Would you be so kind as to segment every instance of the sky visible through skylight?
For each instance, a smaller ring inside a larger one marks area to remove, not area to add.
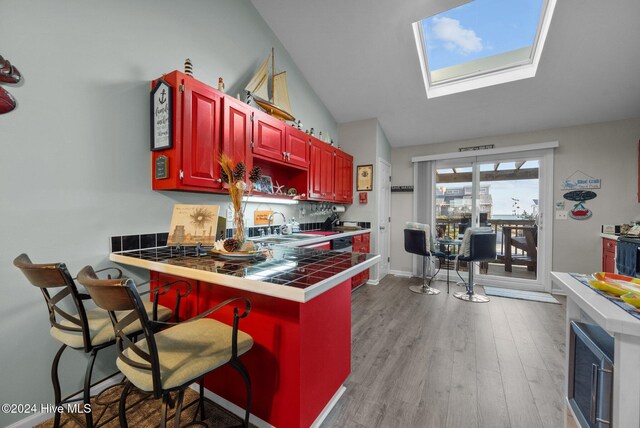
[[[544,0],[474,0],[456,8],[422,20],[423,34],[430,72],[451,66],[533,45]]]

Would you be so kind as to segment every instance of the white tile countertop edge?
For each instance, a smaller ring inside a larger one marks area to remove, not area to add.
[[[304,289],[283,285],[270,283],[222,274],[159,262],[150,261],[115,253],[110,253],[110,260],[121,264],[143,268],[148,270],[229,287],[288,300],[304,303],[376,264],[381,260],[381,256],[377,255],[344,271]]]
[[[569,273],[559,272],[551,272],[552,280],[564,290],[566,291],[567,297],[572,300],[595,322],[611,334],[620,333],[635,336],[640,336],[640,320],[627,313],[622,309],[599,294],[572,277]]]

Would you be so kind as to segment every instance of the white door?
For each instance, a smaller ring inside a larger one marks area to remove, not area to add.
[[[378,161],[378,185],[380,190],[379,194],[378,215],[378,232],[377,236],[378,248],[378,253],[381,257],[381,261],[378,265],[377,275],[377,279],[380,280],[389,273],[390,267],[390,213],[391,191],[391,165],[380,158]]]

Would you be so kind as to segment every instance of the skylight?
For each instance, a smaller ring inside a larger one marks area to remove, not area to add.
[[[414,24],[414,30],[428,98],[430,98],[485,87],[527,78],[534,78],[555,5],[556,0],[473,0],[460,6],[424,19]]]

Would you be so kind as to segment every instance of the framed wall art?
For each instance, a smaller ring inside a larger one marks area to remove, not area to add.
[[[357,168],[357,191],[371,191],[373,182],[373,165],[358,165]]]
[[[171,86],[163,80],[159,79],[153,88],[150,95],[151,99],[151,151],[170,149],[173,145],[173,92]]]

